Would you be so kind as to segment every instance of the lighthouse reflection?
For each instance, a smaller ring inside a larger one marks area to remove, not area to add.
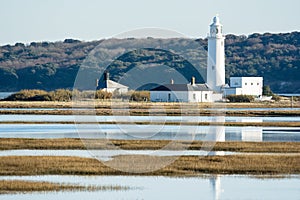
[[[212,193],[212,199],[215,200],[219,200],[222,192],[221,183],[221,179],[220,175],[214,175],[210,178],[209,179],[210,185]]]
[[[208,127],[210,128],[201,131],[202,134],[205,134],[205,137],[201,140],[205,141],[209,141],[213,143],[215,142],[236,141],[248,141],[259,142],[263,141],[263,128],[261,127],[251,127],[249,126],[237,128],[236,127],[224,126],[225,120],[225,116],[215,116],[211,121],[212,125]],[[254,122],[262,122],[261,118],[259,121],[257,120]],[[218,124],[219,125],[214,125],[214,123]]]
[[[205,139],[205,141],[209,141],[213,144],[216,142],[221,142],[237,140],[240,141],[254,141],[256,142],[263,141],[263,129],[260,127],[243,127],[238,131],[231,131],[227,126],[226,135],[225,132],[225,125],[221,125],[225,123],[225,117],[223,116],[218,116],[213,118],[212,123],[216,123],[219,125],[215,125],[211,126]],[[221,195],[223,191],[222,189],[221,182],[221,176],[219,175],[213,175],[209,178],[210,188],[211,186],[212,198],[213,200],[217,200],[221,199]],[[208,156],[225,155],[225,153],[221,151],[211,151]]]

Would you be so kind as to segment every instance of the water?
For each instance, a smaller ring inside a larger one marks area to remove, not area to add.
[[[300,142],[300,128],[296,127],[254,127],[248,126],[244,127],[236,126],[182,126],[160,125],[117,125],[113,124],[109,125],[83,124],[78,125],[70,124],[0,124],[0,137],[5,138],[82,138],[115,139],[140,139],[163,140],[210,140],[209,139],[220,141],[296,141]]]
[[[73,192],[38,192],[25,194],[3,195],[0,196],[2,199],[11,200],[19,199],[26,200],[32,200],[49,199],[53,200],[90,199],[92,200],[97,199],[170,199],[174,200],[189,199],[221,200],[224,199],[243,199],[252,200],[256,199],[279,200],[284,199],[295,200],[299,200],[300,196],[300,176],[296,175],[282,178],[270,177],[261,179],[248,176],[228,175],[206,175],[201,177],[183,178],[177,178],[150,176],[141,176],[137,177],[133,176],[1,176],[0,180],[18,180],[41,181],[47,181],[59,183],[66,183],[86,185],[115,185],[128,186],[137,189],[122,191],[98,191],[90,192],[83,191]]]
[[[202,110],[205,111],[209,110],[218,111],[224,111],[222,112],[229,111],[268,111],[272,110],[277,111],[296,111],[300,110],[300,108],[298,107],[269,107],[249,108],[229,108],[223,107],[225,108],[207,108],[199,109],[200,114]],[[89,108],[0,108],[0,111],[51,111],[55,110],[62,111],[68,110],[77,112],[77,113],[81,110],[94,110],[96,109],[91,107]],[[120,111],[124,110],[129,111],[129,109],[127,108],[113,108],[114,111]],[[4,99],[6,96],[5,94]],[[296,105],[297,104],[293,105],[296,106]],[[1,94],[0,97],[1,99]]]
[[[12,194],[0,195],[0,199],[13,200],[17,199],[32,200],[47,199],[55,200],[62,199],[66,200],[77,199],[171,199],[206,199],[210,200],[235,199],[283,199],[300,200],[300,175],[295,175],[283,178],[273,177],[265,177],[261,179],[248,176],[232,175],[205,175],[200,177],[184,178],[177,178],[149,176],[27,176],[0,176],[0,180],[20,180],[43,181],[86,185],[109,186],[113,185],[128,186],[135,189],[116,191],[92,191],[38,192],[23,194]],[[300,127],[258,127],[190,126],[144,125],[131,124],[127,125],[90,124],[7,124],[0,124],[0,138],[77,138],[81,137],[89,138],[126,139],[201,140],[232,141],[300,141]],[[67,121],[71,122],[78,119],[83,122],[92,121],[108,122],[113,121],[142,121],[157,122],[172,121],[176,122],[185,121],[201,121],[205,122],[213,120],[210,116],[191,117],[153,116],[155,117],[141,116],[100,116],[96,118],[88,116],[79,118],[72,115],[0,115],[0,121],[26,121],[30,122],[37,121],[62,121]],[[88,151],[80,150],[22,150],[0,151],[0,156],[10,156],[14,155],[21,156],[77,156],[90,158],[94,156]],[[200,155],[207,153],[200,151],[158,151],[143,150],[139,151],[112,150],[108,151],[97,151],[97,155],[101,155],[100,160],[109,160],[112,156],[128,154],[165,155]],[[228,116],[223,119],[228,122],[263,122],[300,121],[300,117],[236,117]],[[227,155],[238,154],[232,152],[210,152],[215,155]]]
[[[300,96],[300,94],[298,93],[283,93],[279,94],[276,94],[281,96],[292,97],[292,96],[295,97]]]
[[[212,116],[90,116],[84,115],[80,116],[76,115],[23,115],[20,114],[16,115],[0,115],[0,121],[3,122],[7,121],[26,122],[75,122],[73,121],[80,122],[115,122],[113,121],[121,122],[119,121],[128,122],[132,122],[136,121],[143,122],[210,122],[216,117]],[[300,122],[300,117],[252,117],[230,116],[225,116],[225,122]]]
[[[16,92],[0,92],[0,99],[2,99],[6,98],[12,94]]]
[[[23,150],[6,150],[0,151],[0,156],[70,156],[79,157],[92,158],[96,157],[102,160],[107,160],[112,159],[113,156],[122,155],[143,155],[164,156],[199,156],[214,155],[218,155],[222,156],[225,155],[229,155],[240,154],[233,152],[215,151],[207,152],[208,151],[184,150],[155,150],[27,150],[21,149]]]

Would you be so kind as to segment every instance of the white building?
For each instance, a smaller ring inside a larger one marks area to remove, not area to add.
[[[251,95],[259,97],[262,96],[263,84],[263,77],[230,77],[230,87],[228,88],[224,88],[224,96],[231,95]]]
[[[150,90],[150,100],[153,102],[212,102],[213,100],[213,91],[209,89],[209,87],[205,84],[196,84],[195,82],[195,78],[193,77],[190,84],[170,84],[162,85]]]
[[[109,79],[109,73],[107,72],[105,72],[104,76],[104,80],[100,82],[99,83],[98,88],[101,90],[112,93],[117,92],[120,94],[123,94],[128,92],[128,87],[119,83],[116,82]]]

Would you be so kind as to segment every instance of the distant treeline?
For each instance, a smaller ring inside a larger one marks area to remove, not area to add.
[[[18,91],[24,89],[37,89],[49,91],[61,88],[68,89],[72,89],[79,67],[90,52],[103,41],[84,42],[67,38],[64,42],[33,42],[27,45],[20,43],[13,45],[0,46],[0,91]],[[300,32],[292,32],[294,33],[274,34],[267,33],[263,34],[254,34],[247,36],[226,35],[226,78],[228,82],[230,76],[264,76],[264,85],[270,85],[271,89],[276,93],[300,93]],[[162,51],[147,49],[143,51],[134,51],[122,56],[115,61],[108,67],[111,75],[112,80],[116,81],[129,69],[144,64],[161,64],[169,66],[177,70],[183,75],[188,78],[195,75],[195,73],[189,63],[172,54]],[[189,60],[198,60],[200,50],[196,48],[192,45],[196,42],[205,49],[207,49],[207,39],[155,39],[151,38],[143,39],[134,39],[125,39],[133,45],[137,42],[148,44],[150,39],[152,43],[164,46],[171,46],[179,52],[185,51]],[[205,72],[205,62],[200,67],[200,71]],[[109,39],[110,44],[118,43],[116,39]],[[196,80],[203,81],[203,78],[196,74]],[[104,48],[103,51],[109,53],[113,50]],[[114,50],[119,51],[120,46]]]
[[[48,92],[43,90],[22,90],[16,93],[15,93],[4,99],[1,101],[65,101],[67,102],[72,100],[72,98],[77,99],[97,99],[101,100],[114,99],[119,99],[133,101],[149,101],[150,97],[150,93],[147,91],[130,91],[124,94],[114,93],[112,93],[100,90],[94,91],[83,91],[62,89],[58,89],[58,90]]]

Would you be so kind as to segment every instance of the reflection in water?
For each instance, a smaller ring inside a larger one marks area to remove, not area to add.
[[[129,131],[133,131],[135,135],[123,133],[117,125],[90,125],[90,129],[81,130],[82,135],[91,138],[98,138],[102,135],[102,138],[111,139],[139,139],[162,140],[188,140],[192,135],[194,140],[219,141],[224,141],[224,136],[226,141],[280,141],[284,142],[289,141],[300,141],[300,127],[258,127],[220,126],[198,126],[196,132],[191,132],[191,130],[195,129],[195,126],[171,126],[167,125],[163,126],[161,130],[155,134],[151,131],[153,126],[156,131],[159,128],[154,125],[148,126],[139,125],[138,127],[134,126],[128,126]],[[69,124],[0,124],[0,137],[3,138],[79,138],[79,136],[75,125]],[[148,131],[150,132],[144,134],[139,130]],[[135,137],[139,134],[141,134],[139,138]],[[99,130],[101,130],[101,134],[99,134]],[[103,134],[104,131],[107,134]]]
[[[204,140],[207,141],[212,141],[221,142],[225,141],[225,126],[210,126],[209,130],[207,134],[207,135]],[[213,118],[212,123],[217,123],[224,124],[225,122],[225,117],[223,116],[218,116]]]
[[[222,190],[221,185],[221,179],[220,175],[213,175],[211,176],[213,177],[209,178],[210,184],[212,191],[212,199],[215,200],[219,200],[221,195]]]
[[[200,177],[179,178],[147,176],[84,176],[51,176],[0,176],[0,180],[19,180],[46,181],[69,184],[92,185],[117,185],[128,186],[134,188],[140,188],[140,190],[116,191],[82,191],[50,192],[19,194],[12,194],[1,195],[1,199],[12,200],[18,199],[27,200],[38,200],[42,199],[61,200],[86,199],[92,200],[107,199],[170,199],[174,200],[191,199],[219,200],[224,199],[247,199],[251,200],[262,199],[266,199],[279,200],[283,199],[294,200],[299,200],[300,191],[299,182],[299,175],[292,176],[285,178],[267,177],[260,179],[247,176],[227,175],[217,175],[211,178],[206,176]]]
[[[4,150],[0,151],[0,156],[57,156],[66,156],[85,157],[89,158],[96,157],[102,160],[110,160],[113,156],[126,155],[142,155],[165,156],[205,156],[209,152],[194,150],[188,150],[184,151],[180,150],[127,150],[72,150],[34,150],[23,149],[19,150]],[[239,153],[233,152],[215,151],[211,151],[210,154],[213,155],[234,155]]]
[[[211,126],[209,129],[208,133],[204,140],[207,141],[213,141],[220,142],[229,141],[233,140],[230,136],[233,134],[230,134],[230,133],[234,133],[235,134],[234,138],[236,138],[234,140],[243,141],[253,141],[258,142],[263,141],[263,131],[262,127],[240,127],[240,129],[236,129],[233,131],[229,133],[229,134],[227,132],[227,138],[226,135],[225,126]],[[221,123],[225,123],[225,117],[223,116],[219,116],[214,118],[212,122]],[[263,120],[257,120],[256,118],[255,122],[260,122]],[[230,126],[226,128],[230,129]],[[245,120],[248,121],[250,120]]]

